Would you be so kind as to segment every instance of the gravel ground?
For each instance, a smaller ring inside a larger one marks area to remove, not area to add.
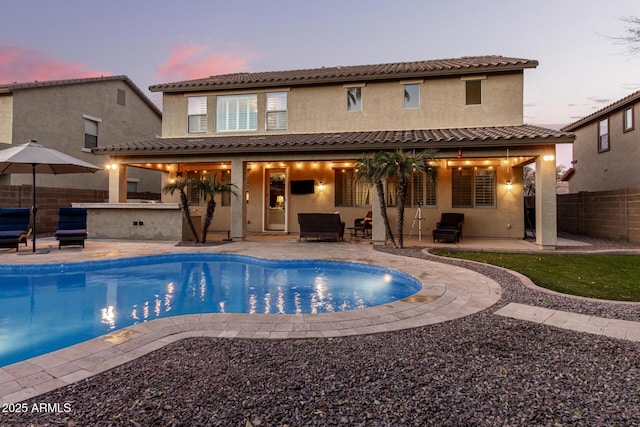
[[[551,295],[524,287],[513,276],[499,269],[447,259],[450,264],[465,265],[497,280],[503,288],[503,296],[497,305],[472,316],[427,327],[382,334],[328,339],[284,340],[186,339],[102,374],[27,401],[30,409],[34,403],[57,403],[70,412],[52,413],[0,414],[0,425],[75,426],[298,426],[302,425],[395,426],[640,426],[640,344],[570,331],[493,315],[494,311],[512,301],[602,316],[640,321],[640,306],[590,302]],[[404,255],[432,259],[417,248],[406,248]],[[598,241],[598,250],[620,246]],[[388,247],[380,250],[398,252]]]

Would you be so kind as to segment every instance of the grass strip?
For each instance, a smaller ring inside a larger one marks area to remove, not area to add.
[[[471,260],[507,268],[524,274],[539,286],[556,291],[568,294],[601,299],[621,301],[640,301],[640,255],[585,254],[533,254],[439,250],[432,250],[433,254],[448,257]]]

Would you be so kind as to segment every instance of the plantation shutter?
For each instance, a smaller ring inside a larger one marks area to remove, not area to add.
[[[452,170],[452,207],[457,208],[473,207],[473,170],[469,168],[461,168]]]
[[[190,97],[188,100],[188,133],[203,133],[207,131],[207,97]]]
[[[475,207],[495,207],[496,203],[495,196],[495,171],[491,170],[477,170],[475,176]]]

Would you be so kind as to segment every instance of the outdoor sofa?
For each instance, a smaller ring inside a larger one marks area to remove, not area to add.
[[[55,237],[59,242],[59,250],[62,246],[81,245],[84,249],[84,242],[87,237],[87,210],[84,208],[59,208],[58,227],[57,231],[55,233]]]
[[[0,248],[14,248],[19,252],[19,244],[23,242],[26,246],[27,239],[31,232],[30,223],[30,208],[0,208]]]
[[[459,242],[462,238],[462,229],[464,222],[464,214],[458,213],[442,213],[440,221],[436,223],[436,227],[433,231],[433,242],[445,240],[446,241]]]
[[[329,239],[339,241],[343,239],[345,223],[341,221],[340,215],[337,213],[298,213],[298,221],[300,228],[300,241],[302,238]]]

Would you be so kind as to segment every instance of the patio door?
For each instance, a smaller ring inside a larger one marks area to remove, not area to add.
[[[287,217],[286,213],[287,203],[287,176],[286,169],[267,169],[265,173],[265,208],[264,227],[265,231],[287,231]]]

